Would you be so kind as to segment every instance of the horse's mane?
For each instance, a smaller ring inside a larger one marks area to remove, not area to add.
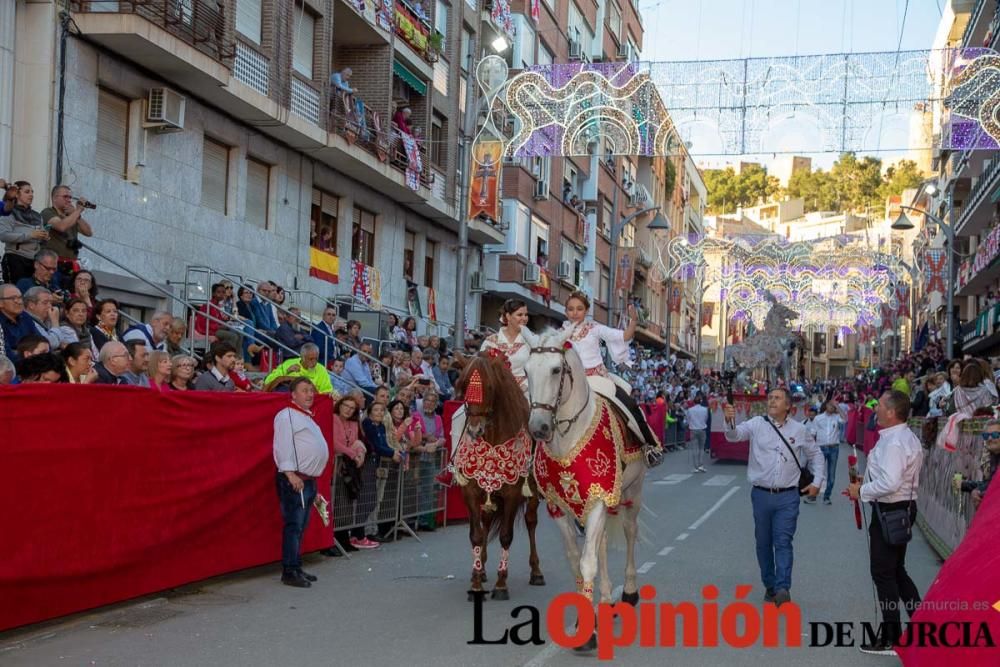
[[[502,359],[482,352],[468,359],[465,369],[456,384],[456,394],[464,397],[469,377],[474,369],[478,369],[483,382],[483,393],[484,403],[492,408],[492,413],[489,417],[484,438],[492,444],[500,444],[512,438],[527,423],[529,412],[528,406],[521,389]]]

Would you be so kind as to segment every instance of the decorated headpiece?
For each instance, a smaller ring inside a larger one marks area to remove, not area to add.
[[[465,391],[465,402],[470,405],[479,405],[483,403],[483,382],[478,369],[474,369],[471,373]]]

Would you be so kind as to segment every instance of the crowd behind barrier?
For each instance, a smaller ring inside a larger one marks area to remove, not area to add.
[[[910,418],[909,426],[925,447],[925,456],[922,469],[917,500],[918,510],[918,522],[929,542],[942,557],[948,557],[963,540],[976,512],[968,494],[962,493],[955,485],[955,475],[961,475],[964,480],[982,481],[988,469],[984,469],[986,452],[981,435],[988,419],[969,419],[962,423],[956,448],[954,452],[937,446],[935,433],[940,433],[944,428],[947,420],[943,418]],[[938,428],[928,427],[927,421],[936,422]]]

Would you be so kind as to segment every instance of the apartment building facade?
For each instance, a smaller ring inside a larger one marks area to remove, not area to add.
[[[179,3],[69,2],[65,16],[57,3],[18,3],[4,18],[0,64],[13,73],[14,91],[0,106],[0,159],[4,174],[32,181],[38,194],[35,208],[45,207],[48,187],[62,181],[99,205],[89,216],[96,231],[90,244],[108,259],[82,252],[112,294],[143,310],[162,303],[159,293],[134,275],[187,295],[208,293],[209,285],[185,285],[188,265],[207,266],[241,281],[275,280],[292,296],[314,294],[322,300],[354,295],[356,304],[407,312],[409,287],[417,287],[425,320],[434,319],[442,336],[455,320],[457,252],[463,155],[459,140],[470,66],[484,41],[499,31],[489,14],[467,2],[432,2],[423,12],[400,0],[392,4],[369,0],[188,0]],[[476,219],[469,224],[470,263],[478,265],[481,245],[504,240],[498,221]],[[402,135],[393,118],[404,107],[409,107],[414,141]],[[330,75],[350,67],[349,94],[332,83]],[[478,323],[478,299],[469,300],[464,318],[469,326]]]
[[[936,189],[921,188],[913,198],[913,206],[922,206],[954,227],[956,236],[954,317],[956,342],[962,352],[979,356],[994,356],[1000,353],[1000,336],[996,332],[1000,317],[997,295],[1000,291],[1000,194],[1000,151],[996,150],[996,142],[985,138],[978,145],[960,149],[934,150],[931,164],[937,174]],[[935,41],[935,48],[955,47],[972,48],[979,47],[1000,48],[1000,13],[996,0],[953,0],[943,13]],[[948,319],[946,294],[940,288],[928,292],[927,299],[934,321],[943,330]],[[935,224],[928,222],[929,233],[925,246],[935,261],[949,252],[944,234]],[[946,109],[934,108],[934,139],[947,138],[952,118]],[[934,266],[937,273],[947,268]]]

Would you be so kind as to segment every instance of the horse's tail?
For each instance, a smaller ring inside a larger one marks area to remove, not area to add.
[[[488,525],[484,526],[487,532],[487,543],[491,542],[498,536],[502,526],[503,512],[501,510],[504,503],[512,500],[507,497],[500,497],[494,500],[497,504],[497,508],[488,515]],[[523,517],[527,504],[520,495],[520,489],[517,496],[514,496],[514,502],[517,502],[517,507],[512,521],[512,525],[516,525],[519,519]]]

